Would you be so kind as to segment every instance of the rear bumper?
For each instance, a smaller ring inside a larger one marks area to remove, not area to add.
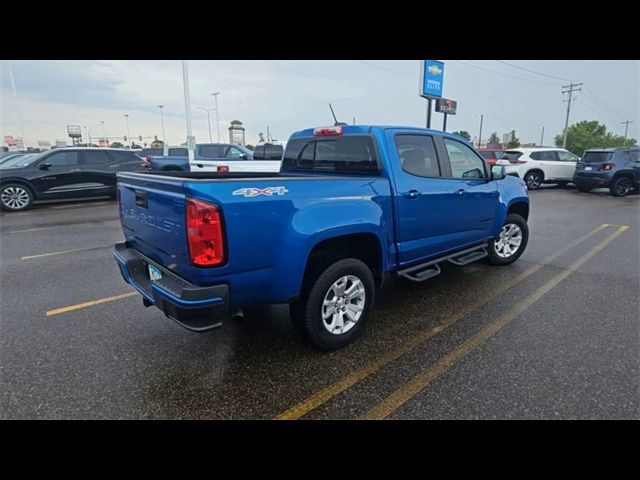
[[[590,174],[575,174],[573,177],[573,183],[577,186],[582,186],[594,188],[603,187],[608,187],[610,183],[610,179],[608,175]]]
[[[154,305],[159,308],[170,318],[189,330],[201,332],[221,327],[223,320],[230,318],[229,297],[229,288],[226,284],[207,287],[199,287],[189,283],[143,255],[125,243],[117,243],[114,248],[114,256],[124,280],[140,293],[146,306]],[[162,272],[162,279],[152,281],[149,276],[148,269],[150,264]]]

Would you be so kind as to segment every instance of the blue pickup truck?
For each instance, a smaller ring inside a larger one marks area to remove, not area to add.
[[[329,351],[351,343],[371,316],[376,290],[391,273],[419,283],[437,275],[443,262],[464,265],[483,258],[493,265],[510,265],[527,247],[529,204],[526,187],[521,179],[505,175],[504,166],[489,167],[483,158],[460,137],[423,128],[355,125],[307,129],[294,133],[287,143],[280,172],[223,174],[195,172],[118,173],[118,196],[120,216],[126,242],[116,244],[114,255],[124,280],[142,294],[144,306],[156,305],[169,317],[190,330],[203,331],[222,326],[222,322],[250,305],[288,303],[293,324],[315,347]]]

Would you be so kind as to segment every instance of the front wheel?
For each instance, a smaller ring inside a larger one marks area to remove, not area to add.
[[[292,320],[295,326],[312,345],[321,350],[336,350],[349,344],[358,336],[367,320],[374,301],[375,286],[372,272],[367,265],[358,259],[346,258],[335,262],[328,266],[317,278],[308,280],[312,283],[305,296],[291,305],[290,311]]]
[[[488,262],[493,265],[501,266],[510,264],[516,261],[522,254],[526,248],[529,234],[526,220],[518,214],[509,214],[506,218],[498,238],[493,239],[489,244],[488,249],[489,254],[487,258]]]
[[[13,211],[18,211],[25,210],[31,207],[34,199],[33,195],[30,189],[21,184],[10,183],[3,185],[0,189],[0,206],[2,210]]]

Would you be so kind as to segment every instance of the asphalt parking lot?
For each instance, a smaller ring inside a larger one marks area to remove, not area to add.
[[[617,199],[602,191],[583,193],[570,188],[547,187],[531,193],[530,244],[519,262],[503,268],[478,263],[465,267],[445,266],[440,276],[421,284],[390,278],[378,296],[375,314],[360,340],[346,349],[328,354],[315,351],[303,343],[290,324],[286,306],[256,307],[246,310],[244,321],[229,321],[222,329],[200,335],[184,330],[154,308],[144,308],[140,296],[123,282],[112,256],[112,244],[123,240],[116,205],[108,200],[42,205],[24,213],[3,213],[0,219],[1,304],[0,309],[0,418],[58,418],[329,419],[640,419],[640,194]]]

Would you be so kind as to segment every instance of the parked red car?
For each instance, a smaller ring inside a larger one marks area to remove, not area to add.
[[[487,163],[490,165],[494,165],[497,160],[505,157],[505,151],[500,149],[490,148],[482,148],[477,150],[482,157],[486,159]]]

